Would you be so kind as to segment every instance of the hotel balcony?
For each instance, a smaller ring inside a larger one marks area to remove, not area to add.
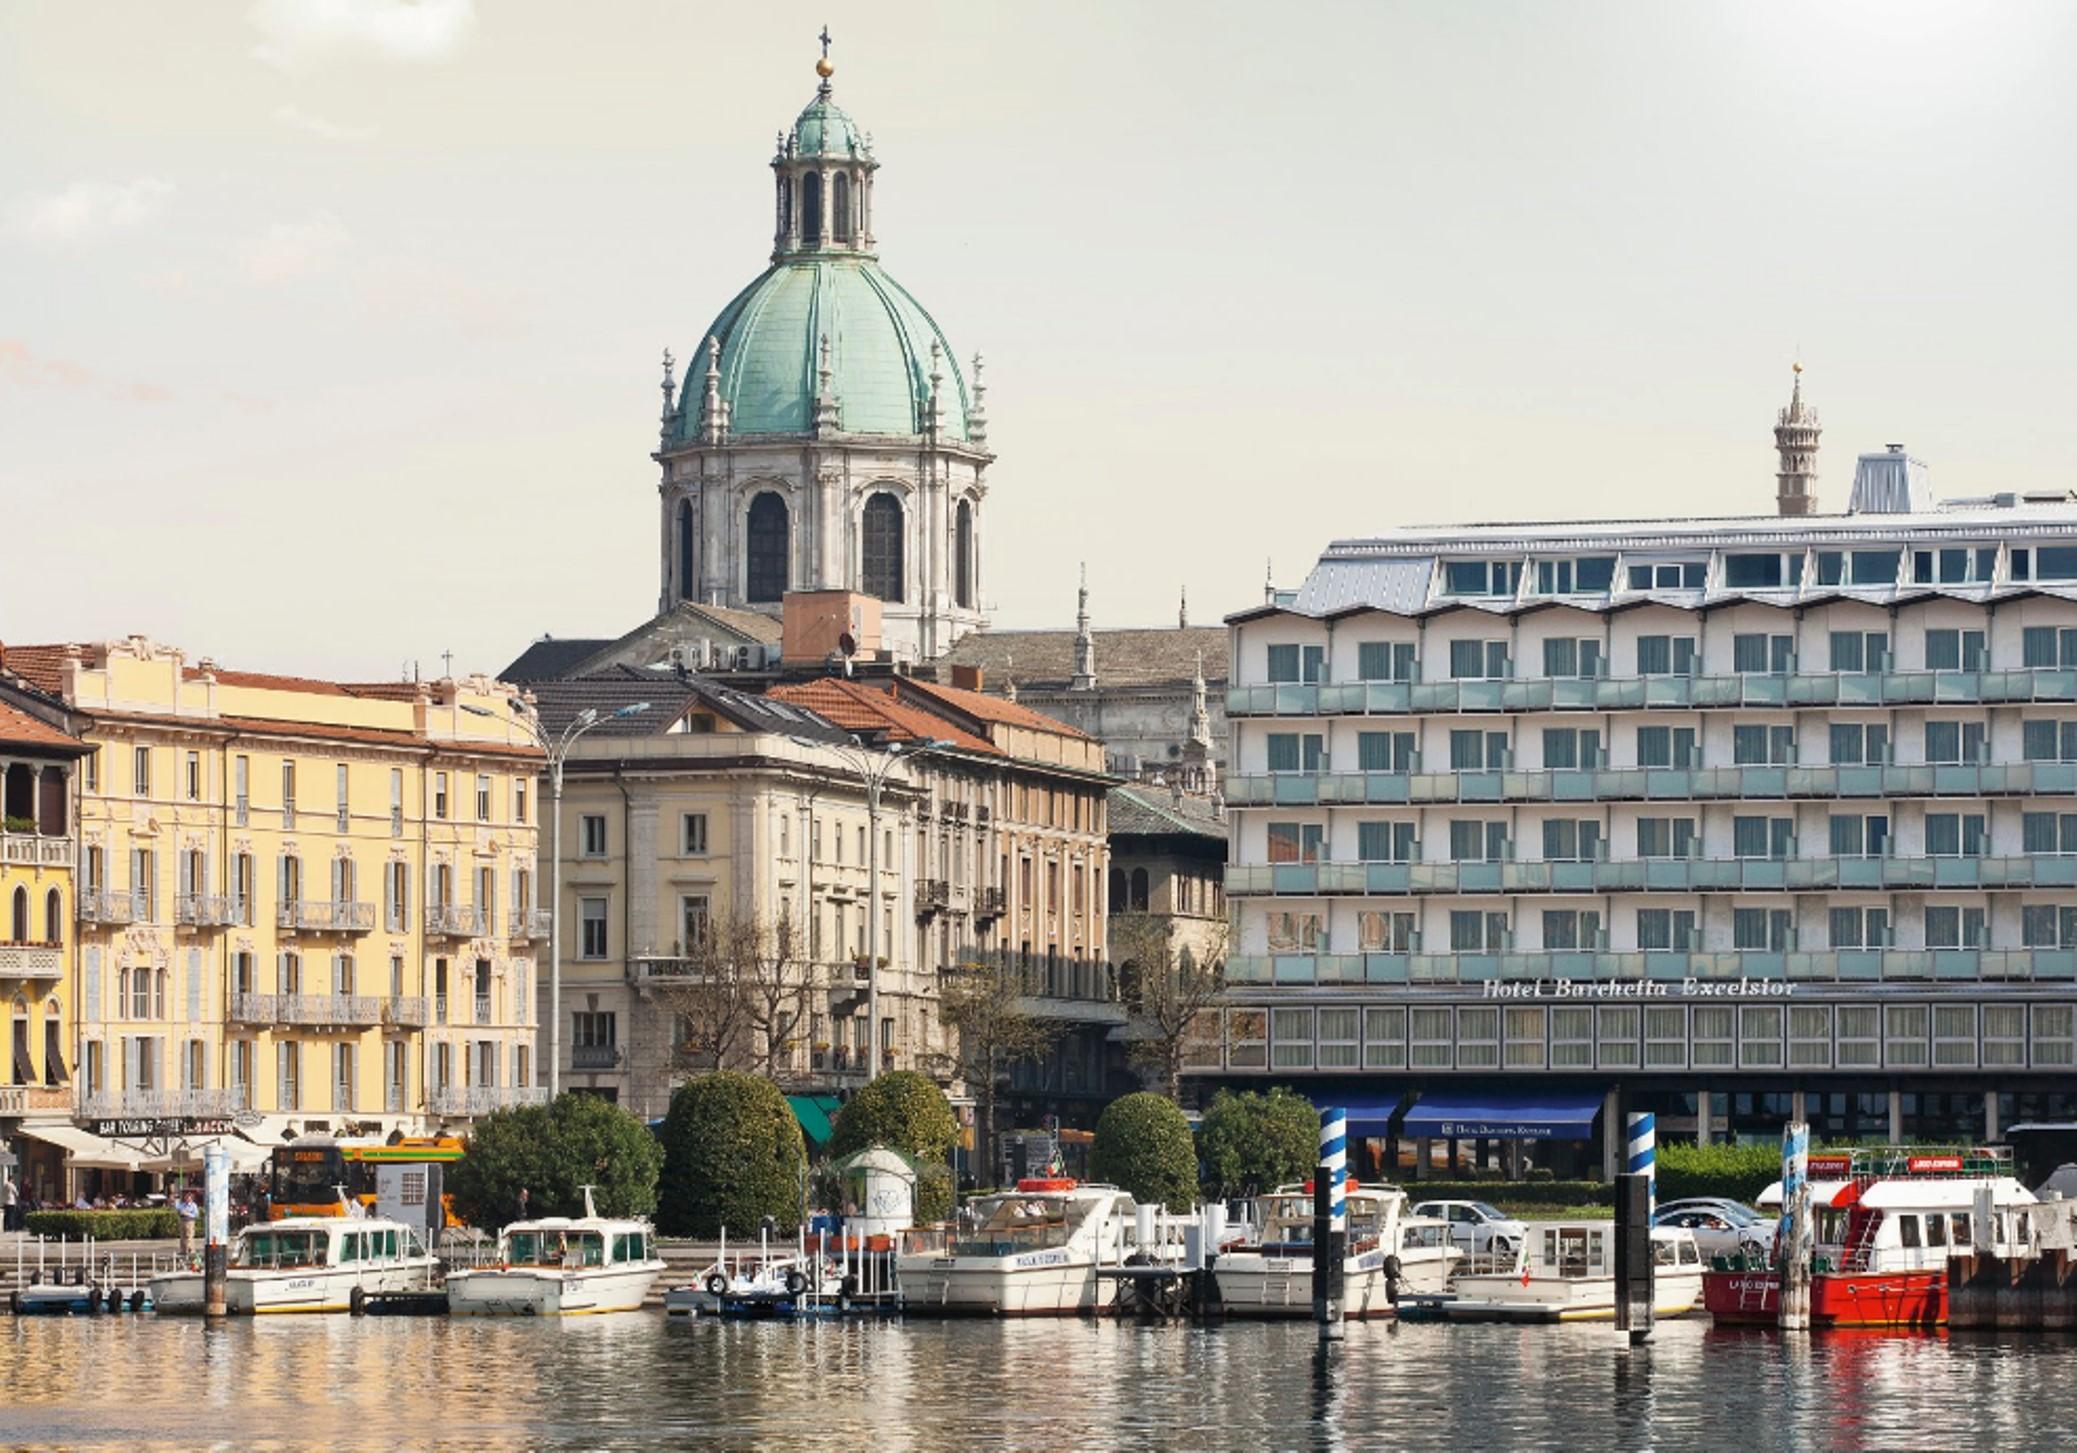
[[[63,977],[65,952],[60,945],[39,943],[0,943],[0,980],[30,980],[56,982]]]
[[[241,1086],[215,1089],[114,1091],[81,1096],[77,1112],[81,1119],[136,1119],[225,1118],[241,1113],[247,1108],[246,1091]]]
[[[377,1026],[422,1027],[427,1021],[427,1000],[422,996],[403,997],[323,994],[265,994],[235,993],[230,996],[229,1018],[236,1023],[320,1028]]]
[[[915,906],[917,919],[921,920],[948,908],[950,903],[950,885],[947,879],[920,879],[916,885]]]
[[[514,943],[549,939],[553,922],[550,912],[545,909],[516,909],[508,915],[508,940]]]
[[[277,928],[293,932],[360,934],[372,931],[375,924],[375,905],[371,902],[333,901],[296,901],[280,905],[277,912]]]
[[[571,1066],[573,1070],[586,1071],[601,1071],[616,1069],[621,1061],[621,1053],[617,1045],[581,1045],[571,1047]]]
[[[473,905],[449,904],[435,904],[427,907],[425,914],[425,931],[428,937],[449,938],[472,938],[481,936],[485,931],[485,917],[480,907]]]
[[[701,961],[674,955],[645,954],[632,956],[628,963],[628,981],[634,985],[688,985],[702,982],[706,972]]]
[[[1232,897],[1271,895],[1302,897],[1507,893],[1898,891],[2077,888],[2077,856],[2041,855],[2020,857],[1899,855],[1870,857],[1686,858],[1516,862],[1326,862],[1229,865],[1225,871],[1225,892]]]
[[[182,893],[175,897],[175,921],[177,925],[201,928],[219,928],[244,923],[245,905],[240,901],[221,895]]]
[[[28,833],[0,832],[0,863],[16,866],[44,866],[61,867],[73,865],[75,859],[75,841],[70,835],[48,836]]]
[[[1578,988],[1544,996],[1590,1002],[1651,996],[1651,984],[1761,980],[1877,989],[1893,985],[1931,986],[1972,983],[2071,985],[2077,982],[2077,948],[1904,948],[1878,947],[1777,952],[1760,950],[1409,952],[1297,952],[1231,956],[1225,965],[1226,986],[1432,989],[1493,993],[1492,985],[1533,981],[1574,983]]]
[[[82,923],[107,926],[127,926],[138,918],[137,906],[131,893],[104,889],[88,889],[77,894],[77,914]]]
[[[978,922],[1002,918],[1006,911],[1006,895],[1003,887],[984,887],[977,890],[975,897],[974,917]]]
[[[485,1115],[500,1109],[546,1103],[546,1087],[536,1086],[485,1087],[476,1086],[435,1089],[428,1096],[428,1107],[431,1114],[449,1117],[471,1117]]]

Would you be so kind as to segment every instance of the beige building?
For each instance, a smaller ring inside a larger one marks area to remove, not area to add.
[[[170,1134],[187,1125],[243,1116],[262,1141],[297,1130],[418,1131],[535,1098],[534,977],[548,919],[535,907],[537,752],[515,722],[510,688],[482,679],[355,686],[227,670],[138,636],[110,644],[9,648],[7,664],[77,713],[92,751],[81,764],[78,808],[77,1115],[91,1129]]]

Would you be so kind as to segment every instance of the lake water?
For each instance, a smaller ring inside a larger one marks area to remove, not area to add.
[[[2077,1430],[2077,1342],[2047,1337],[1821,1336],[1790,1341],[1771,1333],[1715,1331],[1704,1318],[1663,1324],[1650,1348],[1627,1349],[1612,1328],[1351,1324],[1331,1378],[1317,1379],[1315,1334],[1308,1323],[1146,1326],[1112,1322],[667,1323],[660,1314],[636,1313],[563,1322],[294,1318],[224,1324],[142,1317],[0,1319],[0,1446],[31,1448],[535,1448],[1062,1449],[1673,1449],[2052,1448]]]

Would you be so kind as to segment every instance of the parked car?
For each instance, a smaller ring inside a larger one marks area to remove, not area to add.
[[[1658,1210],[1653,1219],[1654,1226],[1689,1229],[1704,1257],[1729,1256],[1765,1256],[1772,1250],[1778,1222],[1732,1200],[1698,1199],[1670,1203]]]
[[[1483,1201],[1437,1200],[1419,1203],[1412,1208],[1412,1215],[1438,1218],[1448,1222],[1452,1241],[1469,1254],[1511,1254],[1523,1245],[1527,1235],[1527,1226]]]

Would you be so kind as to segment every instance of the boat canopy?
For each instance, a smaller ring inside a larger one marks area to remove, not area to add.
[[[2032,1204],[2036,1198],[2015,1179],[2007,1177],[1954,1180],[1908,1179],[1877,1181],[1863,1192],[1859,1203],[1870,1208],[1886,1210],[1968,1210],[1973,1208],[1977,1190],[1987,1184],[1997,1205]]]
[[[1592,1138],[1595,1120],[1606,1098],[1600,1088],[1486,1089],[1469,1088],[1428,1090],[1419,1102],[1406,1111],[1401,1134],[1411,1138],[1585,1140]]]

